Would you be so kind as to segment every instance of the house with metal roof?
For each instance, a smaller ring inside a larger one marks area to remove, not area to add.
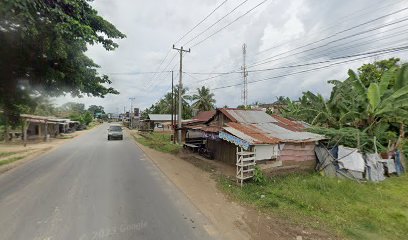
[[[294,166],[309,167],[314,165],[316,161],[314,150],[316,143],[325,137],[320,135],[311,133],[305,131],[305,126],[301,123],[287,119],[277,115],[271,116],[261,110],[247,110],[227,108],[218,109],[213,117],[206,122],[203,126],[191,126],[190,130],[201,131],[204,136],[209,136],[206,141],[206,148],[214,154],[215,159],[231,164],[236,164],[238,151],[252,152],[255,162],[273,162],[277,166]]]
[[[55,117],[49,116],[40,116],[28,114],[21,114],[20,116],[22,124],[21,125],[21,130],[10,131],[10,136],[8,137],[12,140],[20,140],[20,139],[25,141],[30,140],[34,140],[43,139],[47,141],[50,138],[57,137],[61,133],[66,133],[71,131],[75,131],[80,122],[76,121],[73,121],[69,119],[60,119]]]
[[[156,130],[171,130],[172,128],[172,120],[175,122],[177,122],[177,116],[179,115],[164,114],[148,114],[148,119],[145,120],[147,126],[144,127],[149,129]]]

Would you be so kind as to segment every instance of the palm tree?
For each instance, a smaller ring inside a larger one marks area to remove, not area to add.
[[[192,107],[200,111],[208,111],[214,109],[214,106],[216,101],[214,98],[214,94],[212,93],[210,93],[210,89],[205,87],[205,86],[200,87],[202,88],[197,88],[197,90],[198,94],[194,94],[191,99],[195,102],[192,105]]]

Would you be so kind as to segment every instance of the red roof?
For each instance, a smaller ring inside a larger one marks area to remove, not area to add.
[[[257,140],[256,144],[257,143],[276,144],[280,142],[280,139],[268,136],[254,125],[246,125],[238,123],[233,122],[229,122],[227,125]]]
[[[193,120],[195,120],[201,122],[207,122],[210,118],[214,116],[216,112],[216,110],[212,110],[210,111],[202,111],[197,114],[198,115],[193,118]]]
[[[219,133],[217,132],[221,131],[221,128],[217,126],[209,126],[202,124],[198,124],[200,125],[185,126],[186,129],[197,130],[207,132]]]
[[[275,123],[279,126],[292,131],[301,132],[305,130],[305,128],[302,124],[295,121],[290,120],[278,115],[274,114],[271,116],[276,119],[279,122]]]

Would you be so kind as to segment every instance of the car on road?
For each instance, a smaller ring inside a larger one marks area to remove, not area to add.
[[[121,126],[117,125],[110,125],[108,129],[108,140],[119,139],[119,140],[123,140],[123,130]]]

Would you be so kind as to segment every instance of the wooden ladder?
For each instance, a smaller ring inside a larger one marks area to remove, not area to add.
[[[246,151],[245,152],[243,148],[237,146],[236,161],[236,165],[237,171],[236,173],[237,183],[241,183],[240,184],[242,188],[244,180],[252,178],[254,176],[255,164],[256,166],[255,159],[255,152]]]

